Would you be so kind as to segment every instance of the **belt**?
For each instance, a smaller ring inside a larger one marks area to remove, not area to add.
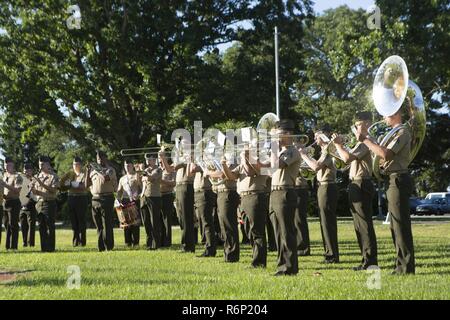
[[[294,187],[292,186],[272,186],[271,191],[275,191],[288,190],[294,190]]]
[[[173,191],[169,191],[167,192],[161,192],[161,196],[173,194]]]
[[[223,189],[221,190],[217,190],[217,193],[221,193],[233,191],[236,191],[236,189]]]
[[[336,182],[334,181],[329,181],[319,182],[318,180],[319,185],[327,185],[336,184]]]
[[[352,181],[370,180],[372,180],[372,177],[355,177],[350,179]]]
[[[194,189],[195,194],[196,193],[200,193],[208,191],[212,191],[212,189],[210,188],[208,189]]]
[[[265,191],[255,190],[251,191],[244,191],[240,192],[241,197],[242,196],[249,195],[257,194],[261,194],[265,193]]]
[[[296,190],[301,189],[299,190],[304,189],[306,190],[310,188],[307,186],[295,186],[295,187]]]
[[[73,197],[86,196],[89,194],[87,193],[68,193],[69,198],[70,197],[75,196]]]
[[[100,199],[102,197],[107,197],[112,196],[113,198],[113,193],[101,193],[99,194],[92,194],[92,199]]]
[[[184,185],[193,185],[193,182],[180,182],[175,184],[177,185],[175,186]]]

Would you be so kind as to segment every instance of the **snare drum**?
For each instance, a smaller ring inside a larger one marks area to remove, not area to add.
[[[130,202],[115,208],[116,210],[117,215],[120,222],[120,227],[122,228],[126,228],[132,226],[139,226],[141,221],[140,220],[139,212],[135,202]]]

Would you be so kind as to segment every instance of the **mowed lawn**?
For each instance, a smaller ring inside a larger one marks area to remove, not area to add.
[[[4,248],[4,233],[0,257],[0,299],[229,299],[233,300],[246,299],[450,299],[450,223],[414,224],[413,229],[416,254],[417,274],[413,276],[391,276],[395,254],[389,227],[376,222],[381,273],[353,272],[351,268],[359,263],[360,257],[352,223],[348,221],[339,222],[339,243],[342,263],[335,265],[322,265],[322,244],[318,222],[309,223],[312,242],[312,256],[299,258],[299,275],[291,277],[273,277],[276,267],[276,252],[269,253],[267,269],[250,269],[251,249],[249,245],[241,246],[241,262],[232,264],[224,263],[221,248],[216,258],[196,258],[202,249],[199,245],[195,254],[179,253],[180,229],[174,229],[174,246],[169,249],[150,251],[125,248],[122,229],[115,230],[115,251],[100,253],[96,251],[96,230],[88,230],[88,247],[75,249],[71,245],[71,230],[57,230],[57,253],[39,253],[39,246],[33,249],[20,247],[19,252],[6,252]],[[80,266],[81,280],[79,289],[70,289],[67,284],[73,265]],[[141,228],[141,243],[144,243],[144,233]],[[378,282],[382,287],[376,290]],[[10,271],[17,272],[11,276]]]

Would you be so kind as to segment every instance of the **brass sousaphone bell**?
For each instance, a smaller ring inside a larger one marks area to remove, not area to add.
[[[373,99],[375,107],[378,113],[383,116],[390,116],[394,114],[401,108],[406,108],[403,114],[407,116],[407,120],[400,126],[391,129],[385,134],[378,138],[379,144],[384,147],[388,146],[398,135],[400,130],[404,128],[408,128],[411,134],[411,148],[409,156],[409,163],[413,160],[422,145],[426,131],[426,114],[424,100],[421,92],[419,88],[413,81],[409,80],[409,76],[405,61],[399,56],[394,55],[387,58],[380,66],[376,74],[373,86]],[[378,155],[373,155],[373,172],[376,178],[381,179],[383,162]],[[373,124],[369,129],[369,134],[373,135],[377,128],[382,124],[382,120]]]

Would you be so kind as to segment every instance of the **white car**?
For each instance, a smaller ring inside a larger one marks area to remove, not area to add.
[[[424,198],[427,199],[445,198],[450,201],[450,192],[433,192],[435,193],[430,193]]]

